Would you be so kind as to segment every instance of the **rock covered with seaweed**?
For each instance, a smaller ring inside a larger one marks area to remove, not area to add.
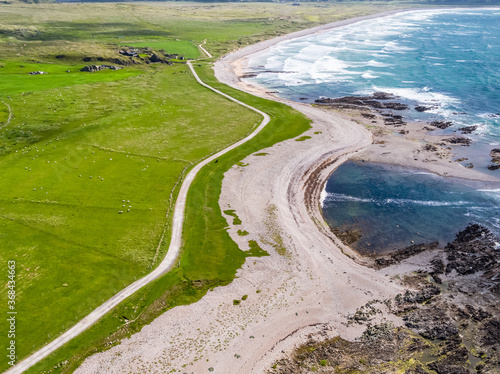
[[[498,373],[500,369],[500,311],[497,306],[500,295],[500,252],[498,240],[489,229],[477,224],[471,224],[457,234],[455,239],[443,248],[438,248],[437,243],[411,246],[375,260],[375,266],[380,269],[395,266],[413,256],[427,252],[433,256],[430,262],[420,270],[404,275],[401,279],[407,290],[390,300],[373,300],[348,317],[347,323],[366,324],[366,330],[358,340],[351,342],[339,337],[325,341],[319,341],[318,337],[310,335],[308,342],[288,357],[277,361],[268,372],[273,373],[307,373],[313,371],[325,373],[436,373],[441,374]],[[396,327],[389,321],[374,324],[373,317],[379,313],[378,308],[385,308],[401,319],[401,325]]]

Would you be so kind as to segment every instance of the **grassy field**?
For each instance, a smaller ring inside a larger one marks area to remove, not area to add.
[[[307,5],[300,8],[277,4],[247,4],[207,5],[176,3],[126,4],[90,4],[0,5],[0,169],[0,264],[14,259],[17,264],[17,354],[21,359],[55,337],[123,287],[147,272],[162,259],[168,245],[170,212],[179,184],[187,170],[203,158],[245,136],[260,120],[259,116],[199,86],[183,64],[125,64],[122,69],[87,73],[78,71],[87,64],[112,63],[123,58],[118,52],[121,46],[146,47],[197,58],[196,45],[207,39],[207,48],[216,55],[272,36],[323,23],[383,10],[380,5]],[[230,239],[225,229],[227,224],[217,205],[223,173],[246,156],[274,143],[299,135],[308,128],[308,121],[301,115],[282,105],[255,98],[216,83],[207,61],[198,68],[203,79],[240,99],[269,113],[274,119],[259,136],[203,170],[194,183],[189,195],[182,257],[178,268],[132,297],[102,321],[31,371],[38,373],[66,360],[70,360],[62,371],[69,372],[87,355],[139,329],[153,318],[173,306],[197,300],[211,288],[229,283],[247,256],[265,254],[252,243],[252,251],[244,254]],[[7,293],[0,294],[1,311],[7,304]],[[5,350],[7,338],[0,338],[0,348]],[[45,71],[45,75],[28,75],[33,71]],[[1,371],[8,366],[2,361]]]
[[[0,227],[4,236],[0,238],[3,261],[16,260],[19,265],[17,271],[19,316],[18,333],[23,337],[18,346],[20,354],[40,345],[84,315],[151,267],[162,234],[170,204],[169,198],[185,170],[213,151],[224,147],[245,135],[259,120],[258,116],[198,86],[187,72],[186,65],[178,65],[114,82],[79,85],[24,94],[11,94],[9,101],[15,116],[0,136],[3,154],[0,160],[1,180]],[[181,86],[183,90],[171,90],[172,86]]]
[[[272,121],[259,135],[246,144],[226,154],[208,168],[204,168],[194,182],[189,194],[185,230],[185,241],[179,266],[156,282],[131,297],[93,327],[57,352],[31,369],[29,373],[38,373],[57,367],[53,372],[70,373],[91,353],[107,349],[121,339],[135,332],[165,311],[176,306],[196,301],[212,288],[228,284],[234,278],[236,271],[243,263],[248,256],[258,256],[267,255],[254,243],[249,242],[248,252],[242,252],[230,238],[226,230],[227,223],[223,216],[218,203],[223,175],[228,169],[249,155],[283,140],[295,137],[309,128],[309,121],[301,114],[284,105],[257,98],[221,85],[214,78],[210,68],[210,63],[203,63],[197,69],[201,78],[229,94],[263,110],[271,115]]]

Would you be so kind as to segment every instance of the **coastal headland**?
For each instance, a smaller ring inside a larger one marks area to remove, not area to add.
[[[498,335],[499,317],[495,307],[499,292],[496,238],[479,226],[469,227],[444,249],[434,244],[406,247],[392,256],[376,259],[361,257],[338,239],[322,219],[320,197],[327,179],[333,170],[348,159],[390,163],[423,169],[442,175],[493,182],[498,179],[464,167],[450,159],[450,152],[443,145],[423,150],[421,140],[438,144],[442,140],[429,136],[419,123],[404,127],[409,133],[402,137],[382,125],[383,119],[365,108],[347,111],[286,101],[261,88],[243,82],[245,59],[283,40],[359,21],[354,19],[289,35],[244,48],[226,56],[215,63],[215,75],[221,82],[256,95],[285,103],[300,111],[312,120],[312,128],[299,137],[285,141],[247,157],[226,173],[219,202],[228,222],[230,235],[242,250],[249,250],[249,240],[259,244],[270,256],[248,259],[230,285],[214,289],[196,303],[171,309],[141,331],[110,350],[89,357],[76,373],[108,373],[180,370],[185,372],[248,373],[277,372],[332,372],[336,369],[379,370],[390,373],[407,367],[409,373],[446,372],[466,373],[471,368],[492,372],[498,368]],[[401,350],[406,343],[413,344],[414,349]],[[482,286],[481,296],[476,292]]]

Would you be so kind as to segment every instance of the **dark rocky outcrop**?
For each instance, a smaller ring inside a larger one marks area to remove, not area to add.
[[[131,59],[111,58],[113,57],[107,58],[96,56],[92,57],[85,57],[81,60],[88,63],[89,62],[107,62],[111,64],[114,64],[124,66],[132,65],[137,63],[135,60]]]
[[[445,248],[448,262],[445,272],[448,274],[454,271],[461,275],[475,274],[480,271],[484,272],[496,267],[500,269],[498,262],[500,255],[498,250],[496,250],[495,238],[493,234],[486,228],[477,224],[472,224],[459,233],[454,241],[448,244]]]
[[[472,140],[468,138],[460,137],[450,137],[452,138],[447,138],[442,140],[450,144],[465,146],[469,146],[472,144]]]
[[[491,162],[496,164],[500,164],[500,149],[496,148],[490,151]]]
[[[414,109],[419,112],[423,112],[437,108],[435,107],[429,106],[425,106],[419,105],[414,108]]]
[[[373,114],[369,113],[361,113],[361,117],[362,115],[363,117],[369,119],[373,119],[377,117]]]
[[[426,151],[433,152],[437,152],[438,150],[438,149],[435,145],[431,144],[425,144],[423,148]]]
[[[382,256],[375,259],[375,262],[378,268],[381,268],[396,264],[403,260],[415,255],[421,253],[425,251],[429,251],[436,250],[439,244],[437,241],[426,244],[418,244],[412,245],[408,247],[394,251],[387,255]]]
[[[99,71],[107,69],[113,70],[117,70],[122,69],[122,67],[111,65],[88,65],[81,69],[80,70],[80,71],[85,72],[90,72],[90,73]]]
[[[168,64],[172,64],[172,62],[170,62],[168,58],[164,57],[162,57],[154,53],[150,56],[149,55],[147,62],[152,63],[159,63]]]
[[[396,115],[392,113],[388,112],[389,113],[381,113],[381,114],[384,118],[384,125],[389,125],[397,127],[399,127],[407,124],[403,121],[403,117],[400,115]]]
[[[405,326],[425,338],[433,340],[439,339],[442,340],[449,339],[457,335],[459,331],[453,320],[446,314],[436,308],[417,308],[403,315],[403,319],[405,322]]]
[[[479,127],[476,125],[472,125],[474,126],[467,126],[459,128],[457,131],[459,131],[463,134],[470,134],[474,132]]]
[[[498,239],[486,228],[476,224],[471,224],[457,234],[455,239],[442,250],[433,245],[432,250],[435,254],[426,270],[421,270],[405,275],[402,282],[408,289],[391,300],[373,300],[358,308],[353,315],[348,316],[347,325],[353,323],[367,327],[361,338],[351,342],[338,337],[331,340],[316,342],[310,334],[308,343],[296,350],[293,356],[277,361],[269,373],[307,373],[316,371],[324,373],[363,373],[372,374],[401,372],[407,374],[439,373],[443,374],[500,373],[500,311],[498,307],[500,295],[500,250],[496,248]],[[423,250],[422,246],[411,246],[395,253],[378,259],[380,264],[397,262]],[[389,321],[372,325],[374,317],[381,315],[383,306],[402,319],[405,327],[395,328]],[[442,276],[444,282],[433,282]]]
[[[405,122],[401,120],[392,118],[385,118],[384,120],[384,124],[387,125],[398,127],[405,125]]]
[[[328,104],[343,108],[364,107],[379,109],[402,110],[409,109],[406,104],[395,102],[385,102],[388,100],[393,100],[398,98],[391,94],[381,92],[377,92],[370,96],[351,96],[336,98],[322,98],[315,100],[315,103],[320,104]]]
[[[432,126],[441,129],[445,129],[449,127],[453,126],[453,123],[449,121],[433,121],[429,123]]]

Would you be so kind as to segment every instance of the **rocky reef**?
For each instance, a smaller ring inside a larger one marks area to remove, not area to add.
[[[406,291],[389,300],[373,300],[360,308],[352,315],[347,317],[346,324],[354,323],[366,325],[365,331],[359,339],[353,342],[338,337],[327,341],[318,341],[311,335],[309,341],[288,357],[275,362],[269,373],[394,373],[417,374],[429,373],[446,374],[459,374],[478,373],[491,374],[500,372],[500,311],[498,307],[500,295],[500,252],[498,240],[488,229],[473,223],[456,235],[456,239],[441,249],[437,243],[414,245],[376,259],[375,267],[399,266],[400,262],[423,252],[433,255],[431,261],[420,270],[400,276]],[[381,313],[379,307],[400,318],[401,325],[396,327],[389,321],[373,324],[374,316]]]
[[[488,169],[491,170],[496,170],[500,169],[500,149],[496,148],[491,150],[489,156],[490,154],[492,164],[488,166]]]
[[[363,107],[367,107],[377,109],[404,110],[408,109],[408,105],[401,103],[392,101],[387,103],[387,100],[394,100],[398,98],[392,94],[381,92],[376,92],[371,96],[350,96],[338,98],[322,98],[315,100],[315,103],[320,104],[327,104],[336,106],[342,108]]]

